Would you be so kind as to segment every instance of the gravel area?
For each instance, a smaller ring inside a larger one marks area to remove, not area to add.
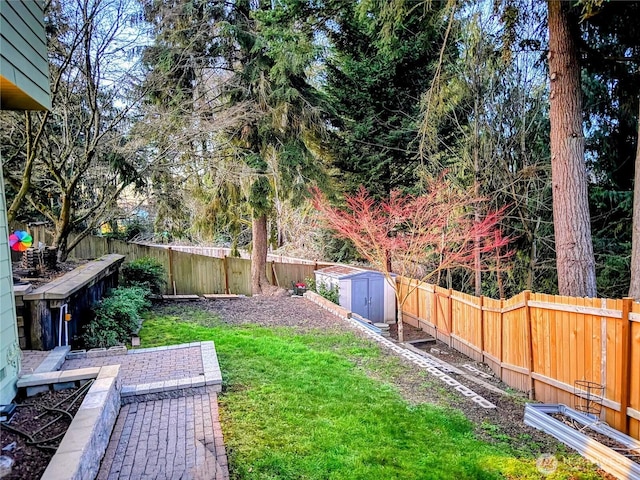
[[[314,303],[302,297],[296,296],[254,296],[228,300],[219,300],[198,302],[201,307],[211,312],[217,313],[225,323],[238,325],[245,324],[256,324],[267,327],[275,327],[282,326],[293,327],[302,331],[313,329],[330,329],[341,330],[345,328],[346,322],[320,307]]]

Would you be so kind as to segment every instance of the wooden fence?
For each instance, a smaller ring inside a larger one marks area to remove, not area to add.
[[[574,406],[574,381],[585,380],[604,385],[603,412],[604,420],[614,427],[640,439],[640,305],[630,299],[618,299],[576,298],[523,292],[508,300],[498,300],[468,295],[428,284],[416,285],[415,280],[400,278],[399,283],[402,293],[414,288],[403,307],[403,314],[406,322],[423,329],[440,340],[475,360],[487,363],[501,380],[511,387],[530,393],[531,398],[547,403],[561,403]]]
[[[206,255],[177,251],[172,248],[135,244],[104,237],[87,236],[71,252],[70,257],[78,259],[93,259],[108,253],[115,253],[126,255],[126,262],[143,257],[149,257],[157,260],[164,266],[167,273],[166,282],[166,293],[187,294],[206,294],[229,293],[251,295],[251,260],[242,258],[228,257],[218,258]],[[311,263],[306,265],[289,263],[267,262],[267,276],[271,283],[286,288],[291,288],[291,283],[302,281],[306,278],[313,277],[317,264]]]
[[[222,258],[231,256],[232,249],[223,247],[210,247],[196,246],[172,245],[171,247],[174,251],[178,251],[203,255],[218,258]],[[317,270],[319,262],[311,260],[289,257],[281,255],[267,254],[267,262],[299,264],[306,265],[315,265]],[[238,251],[240,258],[250,259],[250,252],[243,250]],[[164,248],[168,248],[168,245],[154,244],[153,246]],[[330,265],[325,263],[321,262],[324,265]]]

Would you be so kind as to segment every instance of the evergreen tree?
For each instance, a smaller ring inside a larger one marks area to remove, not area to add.
[[[231,105],[242,103],[251,110],[250,118],[244,118],[227,131],[237,157],[248,167],[247,178],[243,179],[247,186],[246,199],[251,209],[252,231],[252,289],[254,294],[263,293],[268,285],[265,268],[268,243],[268,224],[278,216],[275,207],[278,201],[300,202],[305,195],[311,182],[324,180],[325,171],[322,159],[324,128],[322,98],[307,78],[307,70],[315,60],[316,48],[310,15],[314,13],[298,2],[288,1],[278,3],[237,1],[230,13],[225,31],[230,46],[225,53],[228,67],[236,69],[226,89]]]
[[[366,2],[362,4],[344,1],[337,2],[331,20],[325,23],[326,33],[331,45],[331,52],[326,62],[326,87],[335,117],[331,122],[339,138],[335,151],[335,159],[347,190],[354,191],[360,186],[365,186],[373,195],[384,196],[393,188],[411,188],[417,183],[421,164],[418,155],[417,137],[421,116],[421,97],[428,88],[433,77],[441,46],[444,27],[441,2],[435,2],[430,9],[412,8],[400,22],[389,20],[385,2]],[[440,127],[440,138],[445,146],[450,140],[451,126],[443,123]],[[455,55],[455,49],[451,45],[447,50],[447,56]]]
[[[141,50],[144,73],[141,89],[146,92],[145,103],[141,109],[144,116],[135,126],[135,133],[146,140],[149,153],[154,159],[155,166],[151,175],[150,189],[151,203],[155,211],[154,231],[167,236],[185,236],[194,220],[192,208],[185,208],[193,191],[200,191],[204,163],[212,144],[212,133],[217,130],[212,124],[219,111],[219,103],[215,101],[218,94],[217,85],[220,80],[219,59],[222,47],[217,27],[225,16],[224,3],[217,0],[139,0],[143,12],[141,24],[147,24],[152,41]]]
[[[640,190],[633,194],[633,184],[640,185],[640,154],[637,149],[638,141],[638,107],[639,99],[637,86],[640,81],[640,26],[637,22],[640,6],[639,2],[606,2],[601,5],[591,5],[592,2],[585,2],[584,18],[581,23],[582,39],[580,46],[583,60],[582,78],[586,132],[586,157],[593,181],[590,191],[594,242],[599,294],[610,297],[624,296],[628,292],[633,298],[640,298]],[[629,252],[632,241],[632,222],[635,235],[630,264]],[[634,168],[637,176],[634,182]],[[633,202],[639,202],[634,208]]]

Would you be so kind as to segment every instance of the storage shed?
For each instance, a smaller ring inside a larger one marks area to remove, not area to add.
[[[315,271],[316,285],[323,285],[327,288],[338,288],[339,296],[339,305],[375,323],[396,323],[396,302],[394,290],[381,272],[367,270],[349,266],[335,265]]]

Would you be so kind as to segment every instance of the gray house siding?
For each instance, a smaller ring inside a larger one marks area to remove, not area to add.
[[[51,108],[43,3],[39,0],[0,0],[0,109],[25,110],[44,110]],[[20,353],[19,349],[9,241],[9,232],[7,220],[3,175],[0,167],[0,404],[8,404],[16,395],[16,382],[20,366]]]
[[[2,82],[2,89],[0,101],[2,109],[47,109],[51,107],[50,96],[46,42],[44,23],[43,3],[38,0],[4,1],[0,2],[0,75]]]
[[[2,171],[0,167],[0,404],[7,404],[12,400],[16,393],[15,383],[19,368],[20,352],[18,348],[18,335],[15,314],[15,308],[9,244],[8,240],[9,234],[6,215],[4,189],[4,183],[2,177]]]

